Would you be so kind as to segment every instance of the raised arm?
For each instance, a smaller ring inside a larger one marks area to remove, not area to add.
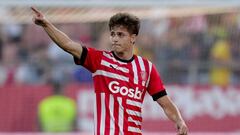
[[[168,118],[174,122],[175,122],[176,125],[178,130],[178,134],[181,135],[187,135],[188,129],[183,119],[182,118],[180,113],[177,107],[176,106],[167,95],[162,97],[157,100],[158,103],[163,109]]]
[[[71,40],[66,34],[62,32],[58,29],[49,21],[46,18],[40,11],[33,7],[31,7],[32,11],[34,12],[33,21],[36,24],[43,27],[43,28],[47,33],[52,40],[61,48],[65,51],[69,53],[75,57],[80,58],[82,53],[82,45]]]

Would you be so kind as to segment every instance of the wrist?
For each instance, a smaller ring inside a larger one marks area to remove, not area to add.
[[[51,24],[46,18],[44,21],[43,19],[42,27],[46,28],[51,26]]]
[[[177,119],[176,124],[179,125],[185,124],[185,121],[182,119],[178,120]]]

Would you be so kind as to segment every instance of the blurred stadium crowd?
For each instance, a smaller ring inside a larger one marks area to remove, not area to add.
[[[157,66],[166,85],[167,84],[211,84],[225,86],[229,84],[239,84],[240,76],[240,13],[221,13],[219,14],[200,15],[187,17],[178,17],[151,19],[142,20],[141,28],[135,52],[152,60]],[[19,84],[44,84],[53,79],[62,82],[91,82],[91,74],[81,67],[75,65],[71,56],[59,48],[52,42],[44,31],[39,27],[33,24],[0,24],[0,85],[6,85],[15,83]],[[76,41],[81,42],[86,46],[94,47],[100,49],[110,49],[109,36],[107,22],[97,22],[93,23],[78,23],[56,24],[57,27],[68,35],[72,39]]]

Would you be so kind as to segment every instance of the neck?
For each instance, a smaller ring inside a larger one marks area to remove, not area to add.
[[[114,50],[114,54],[119,58],[123,60],[128,60],[132,59],[133,55],[133,52],[132,51],[126,52],[115,52]]]

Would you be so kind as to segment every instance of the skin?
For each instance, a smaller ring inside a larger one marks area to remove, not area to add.
[[[32,10],[34,14],[33,18],[33,22],[38,25],[43,27],[43,28],[52,40],[61,48],[75,57],[80,58],[82,54],[82,45],[79,43],[73,41],[65,34],[56,28],[53,24],[49,22],[46,18],[40,11],[33,7],[31,7]],[[121,26],[116,26],[111,29],[110,34],[110,39],[112,46],[112,51],[121,59],[126,60],[130,60],[133,56],[133,50],[134,44],[136,40],[136,34],[132,34],[128,32],[128,31],[125,27],[120,25]],[[180,112],[176,106],[167,95],[158,99],[157,102],[163,109],[168,118],[173,121],[176,125],[178,131],[178,135],[187,135],[188,129],[184,121],[181,116]]]
[[[133,49],[136,38],[136,34],[130,34],[124,26],[114,26],[110,33],[110,39],[112,46],[112,51],[120,58],[124,60],[128,60],[132,58],[133,56]]]
[[[181,116],[180,112],[176,106],[169,97],[169,96],[165,95],[167,96],[164,96],[158,99],[157,102],[163,109],[167,117],[171,120],[176,124],[176,127],[178,131],[178,135],[187,135],[188,133],[188,129],[186,124]]]
[[[34,12],[33,21],[36,24],[42,27],[53,41],[61,48],[65,51],[69,53],[75,57],[78,58],[80,58],[82,54],[82,45],[79,43],[75,42],[69,38],[66,34],[57,29],[53,24],[49,22],[46,18],[40,11],[33,7],[31,7],[32,11]]]

